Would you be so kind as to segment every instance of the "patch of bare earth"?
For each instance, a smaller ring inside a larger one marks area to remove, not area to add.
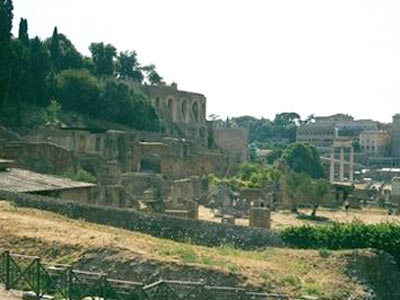
[[[21,292],[15,291],[7,291],[2,287],[0,285],[0,299],[5,300],[18,300],[22,299],[22,295]]]
[[[284,293],[294,296],[313,295],[328,299],[365,299],[371,288],[376,289],[380,299],[390,299],[382,297],[385,290],[390,292],[393,299],[400,299],[400,291],[392,288],[400,277],[399,271],[387,255],[370,250],[354,251],[317,251],[270,248],[258,251],[241,251],[228,246],[212,248],[174,242],[135,232],[74,220],[52,213],[31,209],[17,208],[6,202],[0,202],[0,247],[7,248],[16,253],[38,255],[51,262],[74,263],[78,269],[106,272],[112,277],[128,280],[150,282],[160,279],[193,280],[203,280],[209,284],[230,286],[235,285],[255,287],[273,292]],[[373,273],[378,268],[382,269],[379,274],[386,276],[377,289],[371,283],[374,278]]]

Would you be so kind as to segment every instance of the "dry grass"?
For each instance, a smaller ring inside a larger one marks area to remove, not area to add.
[[[312,251],[272,248],[261,251],[245,251],[234,249],[228,245],[223,247],[211,248],[179,243],[168,240],[160,239],[139,233],[70,219],[56,214],[32,209],[18,208],[14,207],[8,203],[0,201],[0,241],[3,247],[7,247],[16,252],[28,254],[39,254],[49,259],[65,263],[79,260],[83,253],[92,249],[101,249],[114,250],[119,253],[121,262],[133,259],[147,260],[153,263],[166,264],[172,264],[183,267],[188,265],[198,269],[222,272],[228,275],[232,273],[239,274],[243,285],[260,286],[276,292],[281,292],[296,296],[310,294],[330,297],[330,299],[346,299],[339,295],[359,295],[363,293],[361,284],[348,276],[346,270],[349,258],[353,256],[353,251],[343,251],[331,252],[323,254],[319,251]]]
[[[337,210],[335,211],[322,208],[317,211],[318,216],[326,218],[330,221],[335,221],[343,223],[349,223],[356,220],[361,221],[367,224],[375,224],[383,222],[391,222],[400,224],[400,216],[388,215],[387,210],[379,209],[361,209],[363,210],[350,209],[348,213],[343,210]],[[271,213],[271,224],[272,228],[278,229],[290,226],[300,226],[306,224],[318,224],[318,222],[314,222],[307,220],[296,218],[296,215],[288,211],[279,211]],[[199,214],[200,218],[204,220],[216,222],[221,222],[221,218],[215,218],[210,210],[200,205]],[[234,221],[239,225],[248,226],[250,220],[239,218]],[[299,212],[310,216],[311,210],[307,209],[303,209]]]

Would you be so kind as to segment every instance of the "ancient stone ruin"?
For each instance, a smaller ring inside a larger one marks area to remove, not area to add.
[[[213,128],[209,126],[206,120],[206,99],[202,94],[180,91],[174,85],[139,86],[147,94],[157,113],[165,129],[165,133],[158,133],[133,130],[117,130],[109,128],[69,127],[44,127],[36,130],[23,137],[13,136],[0,141],[0,156],[15,160],[16,166],[43,173],[60,174],[84,170],[95,176],[97,185],[90,202],[95,204],[147,210],[154,212],[161,212],[187,218],[197,218],[198,214],[197,201],[200,196],[208,193],[208,185],[203,184],[202,177],[212,173],[221,176],[227,175],[233,170],[235,165],[247,161],[247,132],[240,128],[240,135],[235,135],[236,129],[213,133]],[[231,136],[235,136],[235,140],[229,141]]]

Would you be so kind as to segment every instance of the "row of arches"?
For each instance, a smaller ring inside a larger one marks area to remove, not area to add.
[[[201,122],[205,117],[205,103],[199,104],[200,101],[194,101],[190,103],[189,99],[183,98],[178,102],[173,97],[167,98],[166,106],[167,112],[174,121],[180,120],[186,123],[190,122],[192,118],[196,123]],[[156,97],[154,103],[157,108],[161,108],[161,101],[159,97]]]

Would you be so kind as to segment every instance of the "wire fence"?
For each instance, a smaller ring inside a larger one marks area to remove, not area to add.
[[[43,263],[39,257],[12,254],[6,250],[0,252],[0,282],[5,285],[6,290],[15,290],[30,291],[34,293],[37,299],[41,299],[46,295],[52,295],[54,299],[73,300],[162,300],[204,300],[208,299],[223,300],[239,300],[252,299],[256,300],[281,299],[289,299],[286,295],[252,291],[247,289],[232,287],[210,286],[200,282],[161,280],[147,285],[143,283],[110,279],[105,273],[97,273],[75,270],[69,265]]]

